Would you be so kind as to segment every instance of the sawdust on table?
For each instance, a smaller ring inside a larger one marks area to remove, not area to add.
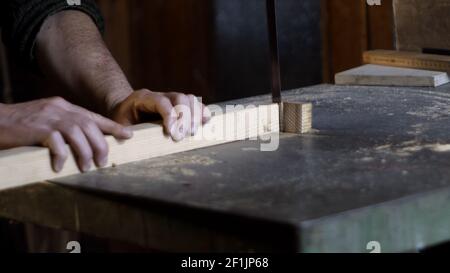
[[[208,156],[200,155],[172,155],[161,159],[152,159],[134,163],[127,164],[112,168],[103,169],[102,172],[107,175],[135,177],[144,177],[150,180],[170,182],[175,182],[179,179],[180,175],[188,177],[194,177],[198,175],[197,171],[191,167],[194,166],[210,166],[220,162]]]
[[[414,141],[410,141],[404,142],[398,145],[384,145],[376,147],[375,150],[378,152],[389,152],[399,156],[409,156],[413,154],[424,150],[428,150],[439,153],[450,152],[450,144],[443,144],[439,143],[429,144],[422,144],[418,142],[413,140]]]
[[[412,116],[426,118],[434,120],[442,118],[448,118],[450,115],[450,105],[447,100],[443,102],[439,101],[434,101],[432,106],[428,106],[412,111],[407,112],[407,114]]]

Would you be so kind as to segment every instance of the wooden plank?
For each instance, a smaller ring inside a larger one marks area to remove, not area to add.
[[[381,50],[365,51],[363,57],[365,64],[372,64],[385,65],[389,66],[410,68],[431,70],[436,71],[441,71],[450,72],[450,56],[437,55],[431,54],[424,54],[415,52],[401,51]]]
[[[279,104],[270,104],[244,108],[235,108],[222,114],[215,115],[208,124],[200,129],[197,135],[177,143],[163,133],[162,125],[152,124],[142,124],[133,127],[134,135],[131,140],[120,142],[110,136],[106,137],[110,152],[109,157],[108,167],[171,154],[211,146],[241,140],[253,138],[275,132],[279,132]],[[50,154],[48,148],[32,147],[21,147],[0,152],[0,190],[21,186],[28,184],[76,174],[80,173],[72,154],[68,159],[63,170],[59,174],[52,171]]]
[[[450,82],[447,72],[439,72],[426,70],[422,70],[376,65],[369,64],[336,74],[335,79],[335,83],[339,85],[362,85],[385,86],[408,86],[431,87],[436,87]]]

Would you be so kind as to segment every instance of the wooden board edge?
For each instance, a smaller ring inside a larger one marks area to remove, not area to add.
[[[162,126],[155,124],[142,124],[132,127],[134,134],[132,139],[120,142],[110,136],[106,137],[109,148],[109,159],[106,168],[147,159],[232,142],[247,139],[251,139],[268,134],[280,132],[279,109],[279,104],[269,104],[256,106],[249,105],[236,108],[232,107],[223,113],[216,114],[207,125],[199,129],[199,133],[180,142],[175,142],[169,137],[164,134]],[[71,154],[66,162],[63,170],[59,173],[55,173],[51,166],[51,157],[48,149],[40,147],[21,147],[0,152],[0,190],[8,189],[23,186],[34,183],[72,175],[80,173],[73,155]],[[94,166],[90,171],[97,170]]]

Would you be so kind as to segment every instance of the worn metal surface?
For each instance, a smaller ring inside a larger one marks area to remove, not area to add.
[[[314,103],[313,126],[316,132],[305,136],[283,134],[280,139],[280,148],[274,152],[259,152],[259,142],[245,141],[154,159],[54,181],[59,184],[146,202],[150,211],[154,203],[172,213],[194,218],[197,224],[207,223],[209,229],[214,229],[215,218],[220,228],[245,229],[255,219],[293,227],[295,231],[292,240],[299,252],[338,251],[365,252],[368,241],[380,241],[383,251],[408,251],[450,240],[450,85],[432,89],[353,87],[322,85],[283,93],[283,98]],[[270,227],[267,231],[268,240],[280,235],[270,232]],[[208,212],[208,218],[194,217],[200,213]],[[252,100],[270,102],[270,96]],[[235,217],[250,220],[240,223]]]

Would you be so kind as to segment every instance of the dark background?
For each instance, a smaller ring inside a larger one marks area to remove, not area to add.
[[[108,25],[104,39],[135,88],[147,88],[159,91],[180,91],[191,92],[204,97],[204,101],[208,103],[269,92],[269,58],[265,10],[265,0],[97,0]],[[369,7],[364,0],[277,0],[283,90],[325,82],[331,82],[335,73],[361,64],[363,50],[378,48],[393,48],[392,0],[383,0],[380,7]],[[41,90],[50,90],[49,85],[10,65],[9,69],[16,102],[36,98]]]
[[[269,58],[264,0],[136,0],[126,1],[98,0],[108,23],[106,39],[113,52],[136,87],[145,87],[157,90],[188,90],[204,97],[207,102],[221,101],[237,97],[244,97],[269,92]],[[288,89],[324,82],[331,82],[335,73],[361,64],[363,51],[372,48],[393,48],[392,0],[383,0],[383,5],[378,7],[368,7],[365,0],[277,0],[282,78],[283,88]]]

